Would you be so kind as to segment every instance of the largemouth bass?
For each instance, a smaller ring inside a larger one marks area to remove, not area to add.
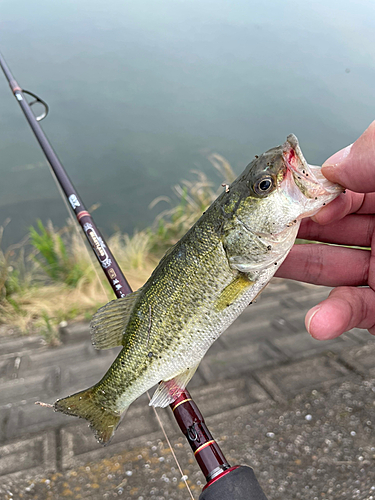
[[[312,215],[342,192],[342,188],[324,178],[319,167],[308,165],[302,154],[296,137],[290,134],[285,143],[255,158],[244,171],[214,202],[178,243],[166,253],[144,286],[132,294],[108,303],[95,314],[91,322],[92,340],[96,349],[124,346],[103,378],[92,387],[55,402],[54,410],[86,419],[94,431],[98,441],[105,444],[109,441],[129,405],[137,398],[153,386],[159,384],[150,404],[164,407],[173,402],[189,382],[205,353],[212,344],[265,287],[292,247],[302,218]]]

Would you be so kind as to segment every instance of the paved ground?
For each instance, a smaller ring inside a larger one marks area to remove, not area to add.
[[[244,463],[252,466],[269,499],[350,499],[375,500],[375,338],[363,331],[355,330],[333,341],[317,342],[305,332],[303,318],[308,308],[327,296],[328,289],[274,279],[256,304],[250,306],[228,331],[211,348],[190,385],[189,389],[231,464]],[[90,344],[87,325],[77,325],[63,331],[63,346],[47,349],[38,338],[13,339],[0,341],[0,499],[85,499],[120,498],[140,500],[190,499],[189,494],[164,439],[156,418],[145,396],[132,405],[110,446],[103,448],[97,444],[86,423],[34,405],[37,400],[52,402],[57,398],[87,387],[97,381],[115,357],[114,351],[95,351]],[[194,496],[197,500],[204,480],[168,409],[158,411]]]

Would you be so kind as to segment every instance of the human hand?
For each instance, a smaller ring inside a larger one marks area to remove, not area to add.
[[[342,245],[365,247],[370,249],[358,249],[316,244],[295,245],[275,276],[334,287],[328,298],[308,311],[305,320],[306,328],[313,337],[321,340],[332,339],[355,327],[367,329],[375,336],[375,120],[355,143],[333,155],[323,164],[322,172],[326,178],[333,182],[340,184],[348,190],[322,209],[311,219],[302,220],[298,238]]]

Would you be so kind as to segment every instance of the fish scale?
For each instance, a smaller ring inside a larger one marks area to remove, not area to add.
[[[303,156],[295,136],[289,136],[284,144],[268,151],[251,162],[242,174],[221,194],[187,233],[161,260],[149,279],[142,288],[126,297],[110,302],[94,315],[91,325],[94,346],[101,349],[122,345],[121,351],[103,378],[91,388],[56,401],[53,409],[89,420],[99,442],[107,443],[132,402],[155,384],[160,383],[150,403],[155,406],[166,406],[175,400],[186,386],[209,347],[263,289],[286,257],[295,240],[301,218],[314,212],[340,194],[342,188],[325,180],[317,167],[309,166]]]

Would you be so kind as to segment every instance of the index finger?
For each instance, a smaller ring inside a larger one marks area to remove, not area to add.
[[[325,206],[316,214],[312,218],[315,222],[324,225],[337,221],[349,214],[375,214],[375,193],[357,193],[347,190],[347,191],[327,205]]]
[[[336,246],[317,244],[303,244],[299,245],[294,245],[287,257],[274,276],[320,285],[336,287],[337,286],[364,286],[368,284],[371,253],[370,251]]]

